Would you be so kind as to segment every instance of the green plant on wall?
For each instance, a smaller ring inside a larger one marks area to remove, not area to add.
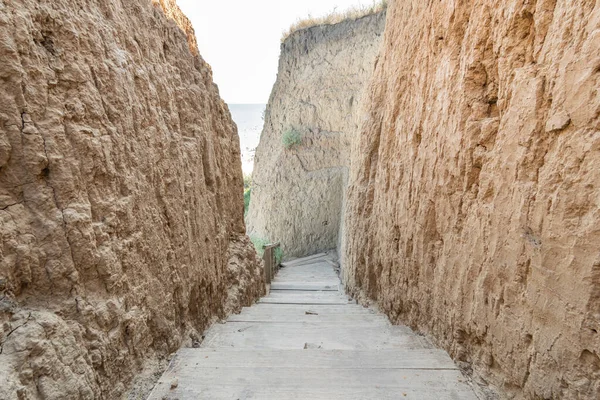
[[[244,179],[243,177],[244,183],[244,216],[246,216],[248,212],[250,202],[251,198],[252,186],[252,176],[250,175],[244,175]]]
[[[295,146],[301,144],[303,138],[301,133],[297,130],[293,128],[290,128],[284,132],[282,136],[282,140],[283,144],[286,149],[290,149]]]
[[[275,249],[275,253],[276,263],[278,265],[282,262],[283,256],[283,252],[281,248],[282,247],[279,247]]]
[[[255,248],[258,255],[262,258],[264,254],[264,246],[265,246],[271,243],[269,240],[253,235],[251,235],[250,238]],[[282,262],[283,256],[283,252],[281,247],[275,248],[275,253],[276,263],[279,264]]]
[[[251,196],[251,188],[244,190],[244,216],[247,216],[247,212],[248,213]]]

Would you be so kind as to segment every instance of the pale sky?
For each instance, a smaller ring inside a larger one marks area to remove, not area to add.
[[[267,103],[271,90],[276,78],[282,32],[286,30],[296,21],[309,15],[321,16],[336,8],[342,10],[352,6],[373,4],[373,0],[206,0],[176,0],[180,7],[191,20],[195,30],[201,55],[211,65],[215,81],[219,87],[221,97],[228,103]]]

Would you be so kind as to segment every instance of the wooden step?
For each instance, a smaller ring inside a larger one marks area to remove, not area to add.
[[[306,298],[304,299],[324,298],[339,299],[350,300],[350,297],[338,291],[313,291],[291,290],[273,290],[265,297],[278,298]]]
[[[300,266],[305,264],[309,264],[315,262],[315,260],[321,260],[327,257],[327,253],[320,253],[302,258],[298,258],[281,263],[281,265],[285,267],[296,266]]]
[[[351,350],[372,349],[406,349],[429,348],[428,344],[424,342],[408,328],[395,326],[331,326],[314,323],[303,323],[272,324],[239,322],[214,325],[209,329],[200,347],[205,348],[266,349],[296,349],[313,348]]]
[[[330,314],[320,315],[314,311],[306,311],[299,315],[291,315],[280,313],[275,314],[271,313],[259,313],[231,315],[226,322],[252,322],[275,323],[296,323],[300,322],[317,323],[325,325],[352,326],[369,326],[382,325],[389,326],[391,325],[385,317],[379,315],[365,314]]]
[[[309,262],[306,262],[300,265],[292,265],[284,263],[281,264],[281,271],[292,271],[296,272],[307,271],[315,271],[313,270],[322,271],[330,271],[335,273],[334,269],[332,265],[328,260],[324,259],[316,259]]]
[[[405,398],[422,399],[453,399],[476,400],[474,394],[464,382],[464,378],[446,355],[438,350],[403,351],[329,351],[317,350],[275,351],[220,351],[214,352],[201,349],[181,349],[151,395],[150,399],[176,398],[181,400],[194,399],[282,399],[401,399]],[[176,379],[176,388],[171,388]]]
[[[303,368],[326,369],[330,368],[341,369],[398,369],[457,370],[456,366],[445,351],[437,349],[401,350],[333,350],[308,349],[298,350],[243,350],[221,349],[191,348],[182,348],[176,353],[178,368],[222,368],[226,367],[237,368]]]
[[[364,315],[382,315],[371,309],[356,304],[332,305],[313,305],[291,304],[278,304],[258,303],[250,307],[243,308],[241,314],[251,315],[257,313],[262,315],[266,313],[271,313],[274,315],[282,315],[299,316],[304,315],[308,312],[316,313],[319,315],[353,315],[357,314]]]
[[[476,400],[475,395],[445,351],[435,349],[425,337],[417,335],[406,326],[392,326],[387,318],[375,310],[358,305],[338,289],[340,281],[331,264],[336,264],[323,254],[292,261],[277,274],[272,283],[270,293],[253,306],[244,308],[239,314],[230,316],[225,324],[215,324],[209,328],[199,349],[180,349],[150,396],[150,400],[209,400],[233,399],[288,400],[372,400],[412,399],[417,400]]]
[[[291,304],[308,305],[345,305],[349,303],[349,300],[337,299],[326,299],[328,298],[307,300],[306,298],[293,297],[285,298],[276,298],[266,297],[259,300],[259,304],[269,303],[272,304],[286,304],[293,305]]]
[[[298,284],[303,283],[307,284],[324,283],[331,285],[339,285],[340,281],[338,277],[331,277],[331,276],[312,274],[314,275],[294,276],[277,276],[273,281],[273,283],[279,283]]]
[[[255,379],[251,376],[246,376],[246,380],[231,385],[216,383],[207,379],[197,379],[187,376],[177,379],[177,388],[169,390],[171,383],[161,380],[148,400],[309,400],[449,400],[479,400],[465,383],[462,383],[460,374],[454,371],[449,371],[441,377],[437,376],[432,377],[438,385],[431,385],[429,381],[423,380],[416,382],[412,380],[412,375],[405,374],[406,379],[396,386],[379,386],[374,384],[368,385],[374,381],[356,380],[354,376],[371,376],[374,372],[363,375],[358,372],[349,376],[339,377],[332,373],[331,379],[340,379],[327,385],[321,380],[318,384],[312,380],[316,370],[304,376],[304,370],[290,370],[289,374],[277,375],[279,371],[273,370],[261,370],[256,373],[271,373],[282,378],[274,382],[267,379]],[[361,387],[344,385],[349,381],[367,384]],[[294,381],[295,374],[303,375],[301,379]],[[290,380],[296,384],[284,383],[283,379]],[[221,379],[216,378],[217,383]]]
[[[274,280],[271,285],[271,291],[278,290],[308,291],[339,291],[340,286],[337,282],[333,281],[327,282],[315,282],[311,283],[299,282],[287,282],[278,280]]]

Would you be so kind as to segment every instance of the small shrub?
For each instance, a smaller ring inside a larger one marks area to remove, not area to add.
[[[244,217],[247,216],[248,211],[251,198],[251,195],[252,189],[250,188],[246,189],[244,189]]]
[[[244,183],[244,216],[246,216],[248,212],[250,202],[251,198],[252,184],[252,176],[250,175],[244,175],[243,181]]]
[[[302,143],[302,134],[298,131],[292,128],[285,131],[282,137],[282,141],[286,149],[289,149],[293,147]]]
[[[253,244],[258,255],[262,258],[264,254],[264,249],[263,247],[268,244],[269,244],[268,240],[258,237],[254,235],[251,235],[250,238]]]
[[[276,263],[278,265],[282,262],[283,256],[283,252],[281,248],[282,247],[279,247],[275,249],[275,253]]]
[[[243,178],[244,189],[250,189],[252,185],[252,175],[244,175]]]
[[[268,240],[251,234],[250,238],[255,248],[258,255],[262,258],[264,254],[264,246],[272,243]],[[283,258],[283,252],[281,247],[275,248],[275,252],[276,264],[280,264]]]

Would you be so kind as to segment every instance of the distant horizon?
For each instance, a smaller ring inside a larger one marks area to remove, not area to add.
[[[258,145],[264,124],[264,111],[267,105],[263,103],[239,103],[235,104],[227,104],[233,120],[237,126],[240,145],[243,173],[247,175],[251,174],[253,170],[254,157],[256,149]]]

